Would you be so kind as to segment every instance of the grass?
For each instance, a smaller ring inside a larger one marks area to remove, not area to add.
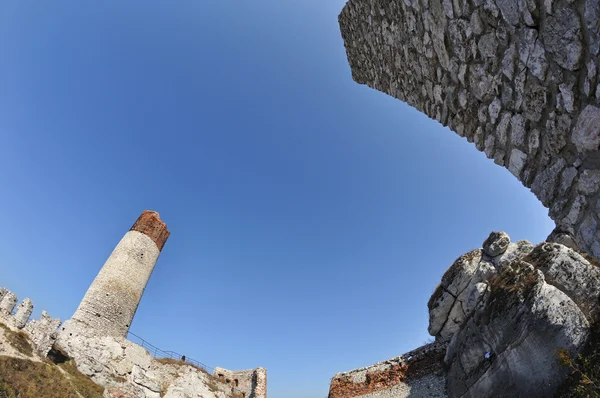
[[[102,398],[103,388],[95,384],[91,380],[80,373],[78,375],[71,369],[66,369],[70,375],[66,375],[55,365],[43,362],[35,362],[31,360],[0,356],[0,393],[9,398],[93,398]]]
[[[77,392],[84,398],[99,398],[103,396],[104,388],[94,383],[90,378],[83,374],[78,370],[74,361],[70,360],[59,365],[57,365],[69,375],[69,380]]]
[[[33,349],[28,337],[23,331],[19,331],[15,332],[10,329],[4,324],[0,323],[0,327],[4,330],[4,334],[6,339],[9,343],[12,346],[19,352],[29,357],[33,357]]]
[[[591,333],[585,348],[577,358],[572,358],[567,350],[558,351],[558,355],[563,365],[569,369],[570,374],[566,380],[556,393],[554,397],[561,398],[600,398],[600,325],[597,324],[592,327]]]
[[[188,362],[183,361],[170,358],[155,358],[156,361],[162,364],[167,365],[186,366],[190,366],[198,370],[199,370],[207,375],[212,377],[205,369],[201,367]]]
[[[537,276],[535,270],[528,267],[527,263],[519,261],[502,268],[501,272],[488,278],[488,284],[490,288],[490,302],[492,305],[492,313],[494,309],[502,311],[506,308],[509,308],[511,304],[525,300],[530,295],[537,280]]]

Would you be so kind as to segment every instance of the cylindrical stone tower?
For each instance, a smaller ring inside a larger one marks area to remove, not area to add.
[[[103,336],[126,337],[130,326],[148,281],[154,268],[159,255],[170,233],[157,212],[145,210],[139,217],[130,230],[120,241],[89,288],[69,324],[73,326],[89,328],[96,335]]]

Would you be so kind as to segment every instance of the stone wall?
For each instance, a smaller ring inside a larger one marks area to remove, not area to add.
[[[57,330],[61,323],[60,319],[50,317],[44,310],[40,319],[28,321],[33,311],[33,302],[28,298],[24,299],[17,307],[18,298],[14,293],[4,287],[0,287],[0,322],[14,330],[23,330],[29,337],[37,351],[43,356],[47,354],[57,337]]]
[[[231,371],[223,368],[217,367],[213,371],[213,376],[223,383],[231,387],[231,391],[235,393],[242,393],[247,398],[266,398],[266,370],[263,368],[249,369],[251,370]]]
[[[540,199],[557,225],[557,231],[573,235],[580,248],[600,259],[600,233],[598,229],[600,206],[598,191],[600,186],[600,80],[599,76],[600,24],[600,1],[591,0],[349,0],[338,18],[354,80],[402,100],[466,138],[498,164],[505,167]]]
[[[332,379],[328,398],[372,398],[395,397],[399,398],[408,397],[414,398],[445,397],[445,378],[442,365],[448,341],[439,341],[424,346],[400,356],[366,367],[357,369],[347,372],[336,374]]]

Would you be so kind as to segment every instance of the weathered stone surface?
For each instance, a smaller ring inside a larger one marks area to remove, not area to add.
[[[516,148],[513,148],[511,152],[509,164],[509,170],[515,177],[519,178],[522,171],[525,165],[527,159],[527,155],[523,152]]]
[[[266,398],[266,370],[263,368],[259,368],[247,370],[235,371],[228,370],[220,367],[216,367],[213,372],[213,376],[225,384],[230,386],[232,392],[240,394],[244,396],[260,398]]]
[[[598,230],[598,223],[594,214],[590,213],[582,222],[578,232],[580,236],[579,235],[580,240],[589,245],[593,244],[595,239],[595,235]],[[574,250],[577,250],[576,246]]]
[[[12,325],[18,329],[22,329],[26,324],[33,311],[33,302],[29,298],[25,298],[17,307],[16,312],[12,318]]]
[[[519,241],[511,244],[507,233],[499,231],[491,233],[484,243],[482,249],[472,251],[458,258],[446,272],[428,303],[430,321],[428,330],[431,335],[439,339],[448,339],[458,332],[464,323],[472,314],[486,288],[480,284],[488,279],[504,266],[527,256],[533,249],[533,245],[527,241]]]
[[[580,175],[578,180],[577,187],[578,192],[588,195],[596,193],[600,188],[600,170],[588,170],[583,171]]]
[[[528,262],[543,273],[546,283],[553,285],[567,295],[577,306],[591,324],[598,318],[600,290],[600,269],[592,265],[578,253],[567,247],[557,243],[544,243],[537,246],[526,258]]]
[[[449,397],[496,397],[500,391],[507,396],[550,396],[568,373],[559,363],[556,351],[564,348],[576,356],[586,341],[590,325],[598,320],[600,309],[600,270],[575,251],[558,243],[543,243],[534,248],[527,240],[511,243],[507,234],[495,231],[486,240],[483,251],[473,251],[466,255],[470,262],[456,261],[444,275],[441,286],[452,286],[454,278],[464,293],[449,296],[446,300],[453,301],[451,311],[447,302],[438,306],[432,304],[441,303],[440,291],[436,290],[429,303],[430,319],[444,326],[431,329],[437,337],[452,337],[444,359],[448,367],[447,385]],[[483,277],[476,276],[483,265],[490,265],[492,270]],[[484,248],[500,241],[502,249],[489,251]],[[459,304],[463,316],[449,315]],[[450,333],[442,334],[449,322],[453,322]],[[472,253],[482,253],[482,257],[474,257]],[[551,236],[563,235],[557,230]]]
[[[430,321],[428,330],[430,334],[436,336],[442,334],[448,336],[452,334],[457,324],[460,324],[461,319],[451,319],[449,323],[448,320],[456,303],[457,298],[465,293],[465,289],[471,284],[473,279],[478,273],[480,269],[479,265],[482,253],[480,249],[466,254],[458,258],[446,272],[443,277],[441,282],[432,296],[428,304]],[[485,275],[477,275],[480,280]]]
[[[578,173],[577,169],[574,167],[569,167],[563,171],[561,175],[560,180],[559,192],[562,197],[568,192],[572,185],[574,179]]]
[[[69,323],[65,323],[64,327],[77,327],[77,323],[95,330],[98,336],[106,336],[125,337],[129,329],[145,288],[159,256],[160,251],[169,235],[167,228],[156,212],[144,211],[140,216],[131,229],[121,240],[115,248],[83,298],[78,308]]]
[[[583,56],[583,46],[580,19],[575,10],[569,7],[561,7],[548,17],[545,29],[542,35],[544,43],[548,51],[553,54],[554,60],[562,67],[568,70],[576,70],[582,66]]]
[[[597,24],[600,19],[600,3],[596,0],[585,0],[584,5],[584,22],[588,28],[590,41],[589,46],[590,52],[595,55],[598,55],[600,48],[600,26]]]
[[[555,228],[546,239],[547,242],[552,242],[561,244],[567,247],[576,251],[580,250],[578,245],[574,237],[570,233],[563,231],[559,228]]]
[[[600,146],[600,108],[592,105],[587,105],[578,117],[576,126],[573,132],[572,141],[580,152],[589,151],[597,151]]]
[[[157,361],[143,348],[125,339],[110,336],[98,337],[95,331],[80,327],[76,329],[68,328],[73,334],[59,333],[55,346],[74,360],[79,371],[92,378],[98,384],[107,388],[108,397],[120,397],[124,395],[133,398],[159,398],[160,396],[181,398],[186,397],[227,398],[232,393],[232,385],[211,380],[209,375],[202,371],[184,363],[164,364]],[[248,397],[267,398],[256,386],[261,385],[266,386],[266,373],[262,372],[263,381],[256,379],[249,390],[244,391]],[[116,383],[116,378],[126,380]]]
[[[586,205],[587,205],[587,201],[585,197],[579,194],[571,204],[570,208],[568,210],[567,215],[563,218],[562,222],[566,225],[571,225],[576,224],[579,220]]]
[[[50,317],[46,311],[42,311],[41,319],[37,320],[33,320],[26,324],[24,330],[28,335],[39,353],[44,356],[50,351],[57,337],[57,330],[61,323],[60,319]]]
[[[10,291],[6,291],[0,302],[0,319],[4,319],[7,320],[10,316],[17,302],[17,297],[14,293]]]
[[[556,186],[559,180],[559,175],[565,167],[567,163],[563,158],[558,158],[552,166],[538,173],[533,182],[531,189],[538,197],[545,206],[550,206],[555,197]]]
[[[551,396],[569,371],[560,364],[556,351],[558,347],[567,349],[570,353],[576,355],[584,344],[588,335],[589,323],[574,301],[556,287],[546,283],[542,272],[525,263],[517,263],[507,266],[495,281],[490,282],[490,292],[480,310],[466,322],[461,331],[456,334],[449,345],[445,359],[449,367],[447,378],[448,397],[495,397],[499,391],[505,396]]]
[[[442,373],[442,364],[447,342],[443,341],[429,344],[400,356],[365,367],[337,374],[332,378],[328,398],[383,398],[387,397],[404,398],[443,398],[447,396],[445,390],[445,379]]]
[[[493,231],[490,235],[483,243],[483,250],[485,254],[491,257],[495,257],[505,252],[510,244],[510,238],[505,232],[501,231]]]
[[[523,258],[531,252],[534,247],[529,241],[521,240],[513,243],[510,243],[505,251],[501,254],[491,259],[492,263],[498,268],[502,268],[506,265]]]

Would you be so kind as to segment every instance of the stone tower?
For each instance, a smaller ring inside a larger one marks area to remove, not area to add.
[[[65,323],[64,331],[74,331],[84,328],[98,336],[126,337],[130,326],[148,281],[161,251],[170,233],[157,212],[145,210],[139,217],[132,227],[124,236],[115,248],[89,288],[75,313],[71,319]]]

